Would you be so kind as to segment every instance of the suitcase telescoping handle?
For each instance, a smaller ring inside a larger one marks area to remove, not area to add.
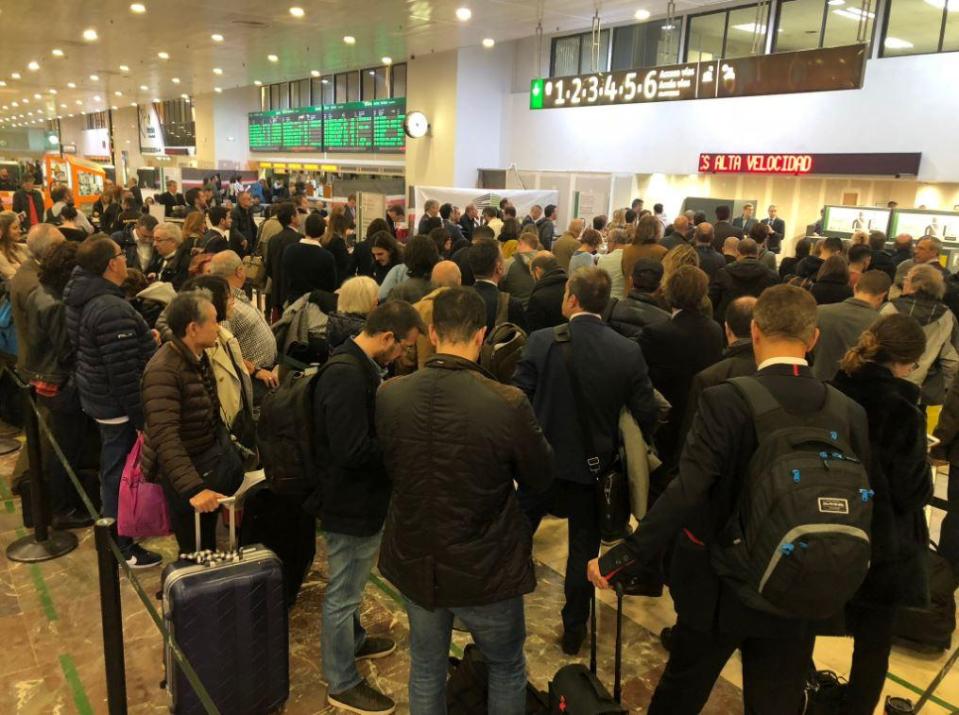
[[[617,703],[621,703],[622,653],[622,627],[623,591],[622,584],[618,583],[615,587],[617,602],[614,671],[614,681],[613,698]],[[596,619],[597,601],[594,589],[591,601],[590,614],[590,671],[595,677],[597,674],[597,636]]]
[[[218,500],[221,505],[227,507],[229,515],[229,548],[231,552],[236,550],[236,521],[235,516],[236,500],[235,496],[231,496],[222,498]],[[201,550],[201,515],[199,511],[195,509],[195,527],[196,551],[198,554]]]

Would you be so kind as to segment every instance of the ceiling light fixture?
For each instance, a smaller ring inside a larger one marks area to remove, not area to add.
[[[37,71],[41,68],[38,62],[34,60],[35,61],[30,61],[27,66],[27,68],[31,71]]]
[[[123,96],[123,92],[118,90],[114,92],[115,97],[116,96],[119,97]]]
[[[388,56],[385,56],[381,58],[381,62],[385,65],[391,65],[392,63],[392,58]]]
[[[305,13],[304,8],[296,6],[289,7],[289,12],[293,17],[300,18],[304,17]]]
[[[17,80],[21,79],[21,74],[18,72],[12,72],[11,74],[11,78],[15,80]]]
[[[98,81],[99,81],[99,76],[95,74],[91,74],[89,77],[90,80],[95,82]]]
[[[82,36],[85,41],[92,42],[98,40],[98,34],[96,30],[92,28],[89,28],[83,31]]]
[[[348,35],[343,37],[344,44],[345,43],[349,45],[354,45],[356,42],[356,38],[352,36]]]
[[[146,12],[146,6],[142,3],[132,3],[129,7],[132,13],[138,14],[142,14]]]
[[[142,91],[146,91],[148,90],[148,86],[146,85],[140,85],[139,88]]]
[[[67,83],[67,87],[71,89],[75,89],[77,85],[76,84],[76,83],[71,81]]]
[[[34,99],[42,99],[42,95],[38,93],[36,93],[32,96],[34,96]]]
[[[827,4],[830,6],[841,6],[845,4],[845,0],[828,0]]]
[[[215,42],[222,42],[224,41],[224,37],[223,35],[218,33],[213,33],[215,34],[211,34],[211,39]]]
[[[278,62],[278,56],[274,54],[270,54],[266,57],[270,62],[274,63]]]
[[[82,101],[78,99],[79,100],[75,100],[75,105],[80,106],[82,106],[83,102]]]
[[[185,100],[189,100],[189,95],[185,94],[180,94],[181,98]]]
[[[222,88],[218,87],[214,87],[215,94],[216,93],[222,93]]]
[[[51,51],[51,55],[55,57],[62,58],[64,55],[63,49],[55,48]]]
[[[119,66],[119,70],[124,73],[128,73],[130,69],[129,66],[125,65],[126,64],[122,64]]]
[[[138,106],[136,102],[131,102],[130,105],[131,107],[135,107]]]
[[[650,11],[643,9],[639,9],[634,12],[634,17],[636,20],[643,21],[648,20],[651,15]]]
[[[902,49],[910,49],[914,47],[913,43],[903,39],[891,36],[887,36],[884,41],[884,48],[898,50]]]
[[[173,77],[172,79],[171,77],[171,82],[175,84],[179,84],[180,83],[180,79],[177,77]]]
[[[315,78],[320,77],[321,73],[317,70],[311,70],[311,76]]]
[[[50,88],[49,90],[48,88],[48,93],[52,95],[56,95],[58,93],[56,89],[52,88]]]
[[[61,103],[59,106],[64,109],[66,109],[68,105],[65,103]]]
[[[97,95],[96,94],[93,98],[94,102],[98,102],[102,101],[102,100],[101,96]]]
[[[168,60],[170,56],[167,52],[163,51],[161,51],[157,53],[158,58],[162,60]]]
[[[456,16],[461,22],[465,22],[470,20],[472,16],[471,8],[466,7],[461,7],[456,10]]]
[[[222,68],[217,67],[212,70],[215,75],[221,75],[224,73],[223,72]]]
[[[111,106],[111,110],[115,111],[119,109],[119,107],[114,105],[115,106]]]
[[[254,80],[254,85],[257,86],[262,86],[262,81],[258,80]]]
[[[482,46],[487,49],[491,48],[495,45],[495,41],[491,38],[484,38],[482,41]]]
[[[321,80],[321,84],[325,85],[329,84],[329,80],[324,78],[324,79]]]
[[[154,97],[152,101],[155,103],[160,103],[161,101],[161,99],[156,97]]]
[[[375,71],[371,70],[369,72],[370,77],[371,76],[375,76]]]

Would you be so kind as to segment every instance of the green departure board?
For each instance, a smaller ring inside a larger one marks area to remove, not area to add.
[[[365,153],[372,152],[405,153],[405,133],[403,127],[405,116],[405,98],[386,99],[264,112],[249,113],[249,145],[252,152],[301,152],[313,151]]]

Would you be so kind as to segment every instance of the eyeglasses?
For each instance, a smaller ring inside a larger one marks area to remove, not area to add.
[[[115,253],[113,257],[114,259],[119,258],[125,258],[125,253],[122,251],[118,251],[120,252]]]

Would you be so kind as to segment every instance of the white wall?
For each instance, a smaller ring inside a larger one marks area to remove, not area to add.
[[[528,110],[528,89],[511,95],[501,122],[505,146],[504,163],[515,162],[522,169],[536,170],[695,174],[700,152],[786,153],[922,152],[921,181],[959,181],[959,143],[954,135],[955,117],[959,115],[959,94],[944,84],[946,78],[959,76],[959,53],[869,60],[862,90],[535,111]]]
[[[417,185],[454,186],[456,178],[454,168],[456,149],[458,110],[456,95],[460,90],[457,84],[458,51],[450,51],[441,53],[417,56],[407,62],[407,111],[422,111],[430,121],[431,129],[426,136],[419,139],[408,139],[406,158],[406,183],[408,188]]]

